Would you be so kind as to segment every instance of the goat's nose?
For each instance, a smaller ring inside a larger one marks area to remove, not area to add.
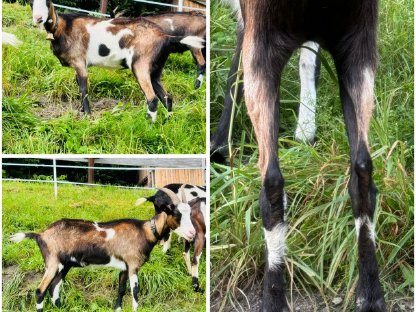
[[[33,17],[35,22],[40,23],[42,23],[43,22],[42,17],[41,15],[34,15],[34,17]]]

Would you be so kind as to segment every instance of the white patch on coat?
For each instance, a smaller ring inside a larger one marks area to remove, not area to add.
[[[204,48],[204,44],[205,40],[202,38],[195,36],[188,36],[181,40],[180,39],[180,43],[187,45],[191,47],[200,49]]]
[[[60,287],[62,283],[62,278],[56,285],[53,291],[53,295],[52,300],[55,305],[57,303],[55,302],[59,299],[59,295]]]
[[[359,239],[359,238],[361,227],[366,226],[368,230],[368,233],[369,237],[375,246],[375,227],[373,223],[368,216],[362,216],[360,217],[355,219],[355,225],[357,240]]]
[[[133,53],[133,48],[126,48],[120,49],[119,42],[121,38],[127,35],[133,36],[134,35],[133,31],[127,28],[123,29],[114,35],[106,29],[109,27],[114,27],[110,20],[109,20],[91,24],[87,24],[86,28],[89,35],[89,42],[87,52],[87,65],[91,65],[103,67],[116,68],[122,68],[121,63],[124,58],[129,69],[131,69]],[[105,56],[100,56],[98,52],[100,44],[104,44],[110,51],[109,55]]]
[[[196,260],[197,260],[195,265],[192,265],[192,277],[196,277],[197,278],[199,277],[198,272],[199,260],[201,256],[201,255],[197,256],[196,255]]]
[[[110,228],[111,229],[106,229],[99,227],[100,226],[96,223],[94,223],[94,225],[97,231],[101,232],[105,232],[106,234],[106,238],[105,240],[107,241],[113,239],[115,235],[115,230]]]
[[[268,261],[269,269],[272,270],[277,269],[278,266],[283,263],[284,259],[285,251],[286,248],[285,243],[285,238],[287,227],[285,223],[279,223],[270,231],[264,229],[265,238],[268,254]]]
[[[191,208],[189,204],[179,203],[177,207],[177,208],[181,214],[180,226],[173,231],[176,233],[190,242],[193,238],[195,234],[195,229],[191,221]]]
[[[34,24],[39,25],[39,24],[37,21],[37,17],[41,17],[41,24],[45,23],[47,21],[49,13],[49,10],[46,3],[46,0],[34,0],[33,3],[32,13],[33,21]]]
[[[133,295],[133,290],[137,283],[138,286],[138,278],[136,274],[133,274],[133,275],[129,277],[130,282],[130,286],[132,295],[132,303],[133,311],[136,311],[138,307],[138,303],[135,299]]]
[[[125,262],[116,258],[113,256],[111,256],[110,260],[111,261],[103,266],[115,268],[120,270],[123,271],[127,270],[127,267]]]
[[[170,30],[173,31],[174,31],[174,29],[173,20],[169,18],[165,18],[164,20],[169,23],[170,27]]]
[[[42,309],[43,309],[44,301],[40,302],[42,303],[37,303],[36,306],[37,310]]]
[[[319,44],[310,41],[303,44],[303,46],[310,48],[312,51],[306,48],[301,48],[299,67],[301,85],[300,100],[299,113],[295,135],[296,140],[304,142],[312,142],[315,136],[316,128],[315,122],[316,102],[316,87],[315,76],[317,55],[313,51],[319,52]]]

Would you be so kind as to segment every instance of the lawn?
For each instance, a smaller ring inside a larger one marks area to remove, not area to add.
[[[139,207],[134,206],[136,199],[153,193],[149,191],[129,190],[111,187],[86,187],[65,185],[59,187],[58,199],[54,198],[52,185],[33,183],[3,182],[3,311],[29,311],[35,309],[35,291],[42,277],[44,270],[43,260],[38,247],[33,240],[25,240],[18,244],[9,243],[9,235],[18,232],[41,231],[54,221],[64,218],[74,218],[98,221],[105,221],[122,218],[150,219],[154,214],[153,204],[146,203]],[[149,261],[139,270],[139,311],[205,311],[205,295],[194,292],[191,285],[191,278],[187,273],[185,263],[182,256],[183,244],[178,242],[174,235],[170,258],[163,254],[161,246],[157,245],[152,252]],[[53,307],[48,294],[45,300],[45,311],[112,311],[117,296],[118,278],[118,269],[74,268],[69,272],[61,289],[61,296],[64,306],[60,309]],[[131,294],[128,286],[123,305],[125,311],[131,311]],[[200,283],[205,286],[205,252],[200,265]]]
[[[299,95],[298,51],[292,58],[283,75],[281,91],[281,114],[279,156],[289,202],[286,267],[287,295],[289,302],[295,301],[299,295],[306,298],[310,311],[321,309],[327,305],[331,311],[352,311],[354,306],[354,291],[358,280],[357,251],[354,223],[347,187],[349,179],[349,151],[338,92],[337,82],[332,78],[334,69],[332,61],[327,53],[322,52],[329,65],[322,67],[318,90],[317,117],[317,140],[314,146],[299,143],[293,140]],[[371,152],[374,163],[374,179],[379,191],[376,215],[377,249],[381,280],[389,310],[406,302],[413,302],[414,221],[413,180],[414,161],[413,112],[413,2],[409,0],[380,0],[379,38],[379,64],[376,80],[376,105],[370,131]],[[247,300],[251,305],[255,303],[250,295],[254,288],[259,296],[264,264],[264,245],[258,200],[260,180],[257,164],[258,152],[253,130],[244,106],[236,104],[232,140],[232,154],[227,165],[211,164],[211,263],[211,295],[214,299],[213,310],[230,309],[247,310]],[[213,1],[211,7],[211,133],[215,130],[221,111],[227,77],[236,37],[230,29],[235,29],[234,14],[218,1]],[[335,309],[331,302],[337,296],[343,300]]]
[[[168,113],[160,102],[158,106],[158,119],[154,124],[146,118],[147,106],[144,95],[130,70],[113,70],[93,67],[89,69],[89,100],[93,112],[90,117],[79,112],[80,104],[80,97],[74,69],[62,66],[52,52],[45,31],[32,26],[30,7],[17,4],[3,3],[3,31],[15,34],[24,44],[18,48],[8,46],[2,47],[3,57],[3,152],[8,153],[154,153],[162,154],[177,153],[204,153],[206,140],[205,121],[205,83],[200,90],[194,90],[194,81],[196,77],[196,66],[189,51],[181,55],[171,54],[162,75],[162,82],[167,90],[173,97],[173,115],[168,118]]]

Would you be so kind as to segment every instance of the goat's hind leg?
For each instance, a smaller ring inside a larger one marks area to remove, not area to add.
[[[47,290],[53,279],[54,279],[57,274],[58,270],[58,262],[53,261],[49,261],[46,265],[46,270],[42,279],[37,289],[36,290],[36,302],[37,312],[42,312],[43,310],[44,298]]]
[[[254,19],[246,23],[243,47],[243,58],[245,97],[247,107],[255,132],[259,148],[259,165],[262,177],[262,187],[260,197],[260,204],[266,244],[266,263],[263,286],[263,298],[262,311],[273,312],[279,312],[288,311],[284,288],[284,263],[286,224],[284,218],[284,181],[280,170],[277,149],[279,122],[279,94],[278,90],[280,83],[282,71],[295,47],[295,45],[282,35],[272,33],[266,29],[256,29],[258,19]],[[261,32],[263,37],[256,36],[256,32]]]
[[[201,49],[195,48],[191,48],[191,53],[197,64],[197,78],[194,85],[195,89],[199,89],[201,86],[203,82],[203,78],[205,73],[206,67],[206,63]]]
[[[163,68],[164,67],[160,66],[154,70],[151,75],[151,82],[154,90],[157,96],[164,106],[165,106],[169,113],[173,112],[172,111],[172,97],[164,88],[160,81]]]
[[[367,42],[361,45],[355,41],[349,49],[342,49],[351,53],[347,55],[334,52],[336,65],[340,84],[340,91],[350,148],[351,168],[351,176],[349,184],[349,192],[351,197],[353,214],[355,219],[356,230],[358,242],[359,276],[356,298],[356,312],[382,312],[386,311],[382,288],[379,279],[379,275],[377,266],[375,238],[373,219],[376,203],[376,189],[372,177],[372,162],[368,145],[368,133],[373,106],[374,96],[373,92],[376,61],[376,46],[374,41],[372,45]],[[369,36],[362,36],[362,38],[369,38]],[[353,53],[359,53],[358,57]]]
[[[52,281],[49,287],[49,292],[53,302],[55,306],[60,307],[62,306],[62,303],[60,299],[60,293],[59,295],[61,285],[63,280],[64,280],[71,267],[70,265],[64,265],[62,269],[56,275]]]
[[[88,96],[88,76],[87,69],[83,66],[77,66],[75,67],[76,75],[76,79],[77,83],[79,86],[81,97],[81,110],[79,111],[89,114],[91,114],[91,110],[89,105]]]

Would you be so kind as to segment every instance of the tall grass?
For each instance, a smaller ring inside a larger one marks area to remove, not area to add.
[[[148,191],[127,190],[110,187],[94,188],[64,185],[59,187],[58,199],[53,198],[53,186],[35,183],[3,182],[3,311],[29,311],[35,308],[35,291],[44,273],[44,264],[39,250],[34,240],[26,240],[18,244],[9,243],[9,235],[18,232],[42,231],[51,223],[61,218],[72,218],[103,221],[129,217],[140,219],[150,219],[154,214],[154,208],[151,202],[138,207],[133,205],[137,198],[152,193]],[[139,302],[139,311],[205,311],[205,295],[194,293],[182,256],[183,246],[174,239],[171,251],[172,255],[169,259],[162,251],[160,246],[155,246],[147,263],[142,266],[138,274],[140,287]],[[62,309],[53,308],[49,296],[46,296],[45,311],[111,311],[116,299],[118,283],[118,271],[111,269],[74,268],[69,273],[61,289],[61,295],[64,305]],[[205,285],[205,257],[203,256],[199,271],[201,284]],[[131,311],[131,297],[129,289],[123,301],[124,310]]]
[[[162,76],[162,81],[167,91],[172,94],[174,102],[173,110],[174,114],[169,119],[166,109],[159,102],[157,123],[153,124],[146,117],[147,107],[144,95],[130,70],[113,70],[98,68],[89,68],[89,98],[93,113],[90,117],[79,114],[80,98],[74,70],[61,65],[50,49],[45,32],[31,25],[31,12],[29,7],[16,4],[3,3],[3,30],[14,34],[24,42],[20,48],[3,47],[3,152],[8,153],[205,153],[205,88],[194,90],[194,80],[196,76],[196,67],[189,52],[179,55],[175,54],[170,56]]]
[[[358,277],[356,237],[347,188],[349,177],[349,151],[338,93],[338,86],[326,68],[322,69],[318,91],[317,122],[317,141],[313,146],[301,144],[293,140],[299,95],[298,58],[298,53],[292,57],[283,75],[279,155],[289,201],[287,216],[289,227],[287,238],[286,276],[289,300],[296,291],[310,295],[319,293],[324,302],[330,302],[335,295],[343,297],[343,311],[353,310],[354,292]],[[377,255],[383,287],[389,308],[399,301],[413,298],[413,272],[414,249],[413,155],[414,149],[413,126],[413,8],[411,0],[380,0],[379,46],[380,59],[376,82],[376,106],[370,132],[371,151],[374,162],[374,179],[379,191],[377,208],[375,216],[377,240]],[[229,165],[211,164],[211,258],[212,263],[211,278],[212,296],[221,298],[216,309],[235,304],[242,291],[247,290],[261,281],[264,264],[264,246],[258,200],[260,181],[257,165],[258,153],[253,131],[243,105],[236,105],[236,115],[233,121],[233,153]],[[233,29],[234,23],[231,12],[214,0],[211,7],[211,132],[215,129],[223,101],[225,84],[235,39],[228,29]],[[333,65],[328,54],[322,53],[325,58],[333,69]]]

